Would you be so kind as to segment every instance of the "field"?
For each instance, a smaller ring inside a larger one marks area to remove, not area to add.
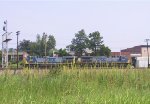
[[[84,69],[69,69],[65,68],[60,69],[46,70],[30,70],[26,69],[14,75],[12,74],[11,70],[5,70],[0,76],[0,104],[150,104],[150,69]]]

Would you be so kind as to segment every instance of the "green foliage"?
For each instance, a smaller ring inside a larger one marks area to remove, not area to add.
[[[97,56],[109,56],[111,51],[110,49],[103,44],[103,38],[100,34],[99,31],[96,31],[91,33],[87,36],[84,30],[83,29],[79,31],[75,34],[75,38],[73,38],[70,45],[66,46],[67,49],[71,51],[74,51],[76,56],[82,56],[84,54],[89,54],[86,52],[86,48],[90,49],[94,52],[90,55]],[[30,55],[45,56],[45,54],[51,56],[52,54],[51,52],[54,48],[55,50],[56,42],[56,41],[53,35],[48,35],[44,33],[43,34],[41,37],[38,33],[36,39],[36,42],[31,42],[30,40],[26,40],[20,41],[19,48],[19,50],[28,52]],[[66,51],[61,49],[59,51],[60,56],[65,55],[63,56],[67,55]]]
[[[67,54],[66,49],[61,49],[63,48],[59,49],[57,53],[60,57],[64,56],[68,56],[68,52]]]
[[[96,56],[109,56],[111,52],[112,51],[108,48],[110,47],[105,46],[102,39],[104,38],[100,35],[99,31],[96,31],[91,33],[87,36],[84,30],[83,29],[81,30],[77,33],[75,34],[75,38],[73,38],[71,43],[73,44],[68,45],[66,48],[71,51],[75,51],[75,55],[80,56],[84,53],[87,54],[89,54],[84,50],[87,48],[92,50],[93,52],[92,51],[91,55]]]
[[[73,70],[64,68],[65,69],[53,70],[47,71],[49,70],[30,70],[24,69],[22,74],[12,75],[9,74],[9,70],[6,70],[5,74],[0,76],[0,103],[3,104],[32,104],[30,103],[37,104],[149,104],[150,102],[149,97],[150,99],[150,70],[144,69],[139,69],[132,70],[126,69],[123,70],[119,69],[104,69],[98,70],[94,69],[88,70],[90,69],[77,69]]]
[[[107,46],[103,45],[102,44],[99,51],[98,49],[98,54],[96,55],[105,56],[110,56],[111,51]]]
[[[48,38],[47,45],[47,49],[48,51],[52,49],[55,49],[56,43],[56,41],[53,35],[49,35]]]
[[[31,44],[30,40],[25,40],[25,38],[22,42],[21,40],[19,46],[18,45],[19,50],[24,51],[28,51],[30,48],[30,44]]]
[[[20,42],[19,46],[19,50],[28,52],[30,55],[44,56],[45,54],[45,49],[46,51],[46,55],[49,55],[49,51],[52,49],[55,49],[56,43],[56,41],[53,35],[49,35],[47,36],[44,32],[42,36],[42,37],[38,34],[37,33],[36,42],[30,42],[30,40],[24,40]]]
[[[97,31],[96,32],[90,33],[89,36],[89,48],[92,49],[92,50],[94,53],[96,57],[97,51],[98,50],[102,49],[101,48],[102,43],[103,45],[103,40],[102,42],[103,37],[99,35],[101,34]]]
[[[75,34],[75,38],[72,39],[72,49],[73,47],[76,55],[81,56],[83,53],[85,48],[86,50],[87,46],[87,42],[86,41],[88,40],[87,35],[86,35],[84,30],[83,29],[79,31],[77,31],[79,32]]]
[[[102,41],[103,38],[98,31],[96,31],[94,32],[89,34],[89,40],[88,45],[89,43],[89,49],[92,49],[93,52],[92,55],[97,56],[110,56],[111,50],[103,44],[103,39]]]

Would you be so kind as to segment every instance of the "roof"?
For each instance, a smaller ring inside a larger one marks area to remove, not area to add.
[[[120,51],[123,52],[131,52],[135,51],[136,52],[140,52],[141,50],[141,48],[145,47],[143,48],[147,47],[147,45],[139,45],[137,46],[133,46],[135,47],[127,48]],[[149,48],[150,46],[150,45],[148,45]]]
[[[148,46],[146,45],[141,45],[138,47],[146,47]],[[149,48],[150,46],[150,45],[148,45]]]
[[[126,48],[129,49],[139,47],[146,47],[148,46],[146,45],[139,45],[137,46],[132,47],[130,48]],[[149,48],[150,46],[150,45],[148,45]],[[123,50],[124,50],[124,49],[123,48]]]
[[[8,55],[17,55],[17,52],[8,52]],[[18,52],[18,55],[28,54],[26,52]]]

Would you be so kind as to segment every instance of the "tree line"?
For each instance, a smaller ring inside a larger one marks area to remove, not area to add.
[[[42,36],[39,34],[37,34],[35,43],[29,40],[25,40],[20,41],[19,46],[19,51],[25,51],[31,55],[42,56],[52,56],[54,54],[58,54],[58,56],[76,55],[77,56],[87,55],[98,56],[109,56],[111,51],[109,48],[110,47],[105,46],[103,39],[99,31],[96,31],[91,33],[87,35],[83,29],[75,33],[75,37],[72,40],[70,45],[66,46],[66,49],[56,49],[56,41],[54,36],[52,35],[48,35],[45,33],[42,34]],[[73,52],[73,54],[70,53]]]

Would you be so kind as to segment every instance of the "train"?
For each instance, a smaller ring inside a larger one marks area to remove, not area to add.
[[[124,56],[114,57],[98,56],[79,56],[81,57],[74,56],[70,56],[54,57],[47,56],[45,57],[31,56],[27,56],[27,58],[25,60],[25,67],[26,67],[30,68],[29,67],[33,68],[31,67],[44,68],[53,68],[61,66],[65,66],[63,65],[70,67],[73,65],[79,67],[115,67],[113,66],[117,67],[121,67],[126,68],[130,63],[128,58]]]

